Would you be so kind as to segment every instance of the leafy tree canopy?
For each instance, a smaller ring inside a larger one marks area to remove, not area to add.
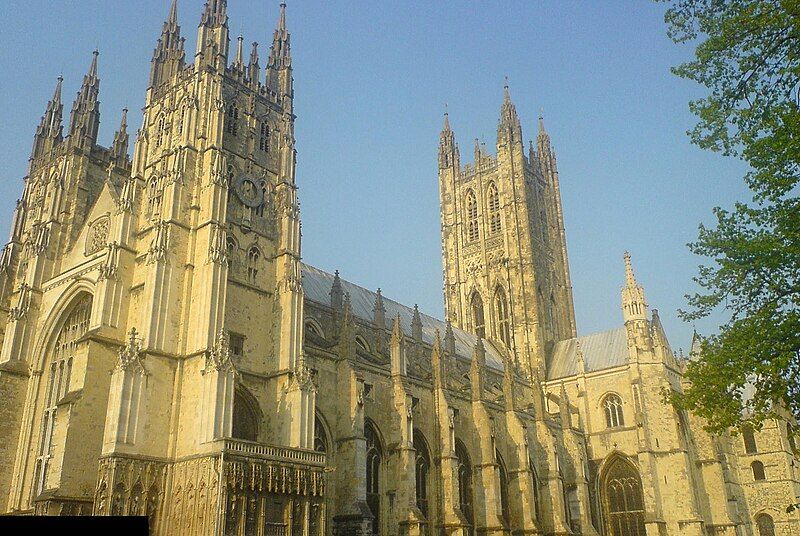
[[[709,429],[718,432],[745,422],[756,425],[786,409],[797,419],[800,415],[800,218],[800,30],[800,0],[667,0],[670,4],[665,16],[669,35],[675,42],[697,44],[694,59],[672,69],[678,76],[695,81],[708,89],[707,97],[689,103],[691,111],[700,119],[689,135],[699,147],[742,158],[751,167],[745,178],[753,198],[729,208],[714,207],[715,225],[700,225],[698,240],[689,246],[693,252],[707,259],[695,279],[702,291],[688,297],[689,309],[680,313],[685,320],[695,320],[722,308],[727,317],[718,334],[702,339],[700,352],[687,366],[685,375],[691,384],[684,394],[672,397],[677,404],[707,419]]]

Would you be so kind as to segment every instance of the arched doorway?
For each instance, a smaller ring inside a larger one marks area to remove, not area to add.
[[[641,478],[636,468],[628,461],[620,457],[616,457],[609,461],[602,477],[601,486],[602,500],[607,536],[646,536],[644,520],[644,505]]]
[[[249,441],[257,441],[260,424],[261,416],[257,401],[244,387],[239,387],[235,390],[234,399],[234,405],[232,429],[232,437]]]

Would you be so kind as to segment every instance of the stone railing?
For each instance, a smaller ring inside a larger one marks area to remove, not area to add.
[[[247,457],[252,457],[267,460],[322,467],[325,467],[325,454],[320,452],[306,449],[276,446],[256,442],[234,439],[223,439],[221,441],[225,453]]]

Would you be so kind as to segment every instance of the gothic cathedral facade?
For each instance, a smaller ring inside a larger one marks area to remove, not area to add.
[[[656,311],[650,311],[626,253],[621,327],[607,332],[577,337],[556,155],[541,119],[536,144],[525,148],[520,120],[506,87],[501,107],[495,155],[476,143],[473,163],[464,165],[447,114],[440,138],[438,163],[446,319],[440,320],[302,262],[299,206],[295,179],[294,96],[290,42],[283,4],[263,72],[257,43],[246,54],[241,36],[231,51],[226,0],[208,0],[202,10],[193,62],[187,59],[174,0],[154,51],[144,111],[131,156],[126,111],[109,148],[98,144],[100,78],[96,51],[64,128],[61,77],[37,129],[23,190],[14,212],[10,239],[0,255],[0,395],[0,512],[18,515],[147,515],[152,534],[166,536],[384,536],[447,535],[766,536],[800,534],[800,513],[787,513],[781,505],[800,493],[800,476],[790,423],[776,421],[741,436],[707,434],[698,419],[663,403],[663,389],[682,390],[684,358],[672,352]]]

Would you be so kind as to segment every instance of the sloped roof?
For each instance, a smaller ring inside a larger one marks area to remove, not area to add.
[[[619,366],[628,362],[629,358],[626,330],[624,326],[612,330],[560,341],[556,344],[548,366],[547,379],[553,379],[566,377],[578,374],[577,342],[579,340],[584,359],[585,372],[591,372]]]
[[[330,291],[335,276],[308,264],[301,263],[302,282],[305,298],[323,305],[330,305]],[[357,317],[368,322],[372,322],[376,293],[341,278],[343,292],[349,294],[353,313]],[[411,325],[414,312],[413,307],[409,307],[383,296],[386,317],[390,327],[396,316],[400,315],[402,328],[406,335],[411,336]],[[423,342],[432,345],[435,339],[437,329],[443,339],[446,328],[446,322],[420,312]],[[455,340],[456,354],[467,360],[471,359],[477,339],[475,335],[453,327]],[[503,356],[489,341],[484,341],[487,366],[499,371],[503,370]]]

